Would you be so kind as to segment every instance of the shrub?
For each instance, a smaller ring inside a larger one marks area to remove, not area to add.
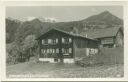
[[[18,46],[14,43],[10,43],[12,44],[8,44],[6,47],[6,62],[9,64],[14,64],[18,63],[18,58],[20,53],[19,50]]]

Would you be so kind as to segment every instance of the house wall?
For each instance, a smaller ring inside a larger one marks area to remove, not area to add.
[[[109,48],[114,47],[115,42],[115,38],[113,37],[106,37],[98,39],[100,40],[100,48],[105,47]]]
[[[79,37],[75,37],[68,35],[68,34],[53,30],[49,32],[48,32],[39,39],[39,53],[40,55],[39,60],[44,61],[48,61],[52,62],[56,60],[56,59],[60,61],[63,60],[64,63],[74,63],[74,58],[82,58],[87,56],[91,54],[96,54],[98,51],[98,45],[97,41],[94,41],[92,40]],[[56,38],[58,39],[58,43],[54,45],[52,44],[42,44],[42,40],[52,39]],[[47,49],[56,49],[59,48],[59,53],[42,53],[42,50]],[[69,55],[64,55],[63,50],[63,48],[70,48],[72,49],[72,53],[69,53]],[[66,38],[64,37],[69,38],[73,39],[72,40],[72,42],[67,44],[65,44],[62,42],[62,38]],[[50,57],[48,56],[49,54],[50,56]],[[57,56],[54,56],[55,55]]]
[[[41,38],[40,37],[39,44],[39,49],[40,47],[39,51],[40,57],[39,56],[40,59],[38,60],[44,60],[45,62],[46,58],[48,62],[49,61],[53,62],[53,61],[55,58],[59,60],[62,59],[63,59],[64,62],[72,62],[72,59],[70,58],[73,58],[73,42],[68,43],[67,44],[63,43],[62,42],[62,38],[69,38],[73,41],[72,38],[73,37],[66,34],[56,31],[55,32],[54,30],[46,34]],[[58,43],[53,45],[54,44],[42,44],[42,40],[47,40],[48,39],[58,39]],[[42,49],[43,51],[45,49],[56,49],[54,50],[59,49],[59,53],[55,53],[57,52],[53,53],[42,53]],[[69,55],[64,54],[62,49],[68,49],[71,48],[72,49],[72,53],[69,53]]]
[[[123,37],[123,33],[119,30],[115,38],[115,42],[116,46],[123,46],[124,43],[123,40],[124,42]]]
[[[101,44],[100,43],[100,47],[104,47],[111,48],[121,46],[123,46],[123,33],[119,30],[116,35],[116,36],[107,37],[101,38],[99,40]]]
[[[98,43],[95,41],[89,40],[87,39],[75,38],[73,42],[74,50],[74,56],[75,60],[86,57],[90,55],[91,50],[96,51],[92,54],[94,54],[98,53]]]

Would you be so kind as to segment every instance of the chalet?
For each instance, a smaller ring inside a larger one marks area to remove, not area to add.
[[[56,28],[51,28],[53,29],[50,29],[44,33],[39,37],[36,40],[38,41],[39,53],[39,60],[42,61],[48,61],[53,63],[56,62],[73,63],[74,63],[75,59],[85,56],[84,57],[91,55],[94,55],[98,53],[98,41],[93,39],[90,39],[84,36],[78,34],[72,33],[67,32]]]
[[[88,30],[85,32],[81,33],[81,35],[85,36],[85,35],[89,38],[95,39],[99,40],[100,44],[99,46],[102,47],[106,47],[111,48],[121,46],[123,46],[123,30],[119,27],[109,27],[111,28],[98,29],[94,29]]]

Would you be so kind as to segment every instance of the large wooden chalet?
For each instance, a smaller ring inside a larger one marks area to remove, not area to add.
[[[98,41],[93,39],[90,39],[85,36],[64,31],[56,28],[51,28],[53,29],[50,29],[39,37],[37,38],[39,49],[39,60],[42,61],[48,61],[53,63],[56,62],[73,63],[74,63],[75,59],[82,57],[85,57],[92,54],[93,56],[93,54],[97,54],[98,52]]]

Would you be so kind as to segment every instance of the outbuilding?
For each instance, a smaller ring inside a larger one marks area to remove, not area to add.
[[[88,38],[97,39],[99,42],[99,47],[103,48],[103,47],[107,48],[111,48],[123,46],[124,43],[123,40],[124,42],[123,38],[124,40],[123,35],[123,29],[122,31],[121,27],[108,27],[110,28],[98,29],[91,29],[81,33],[81,35],[85,36],[85,34]]]

